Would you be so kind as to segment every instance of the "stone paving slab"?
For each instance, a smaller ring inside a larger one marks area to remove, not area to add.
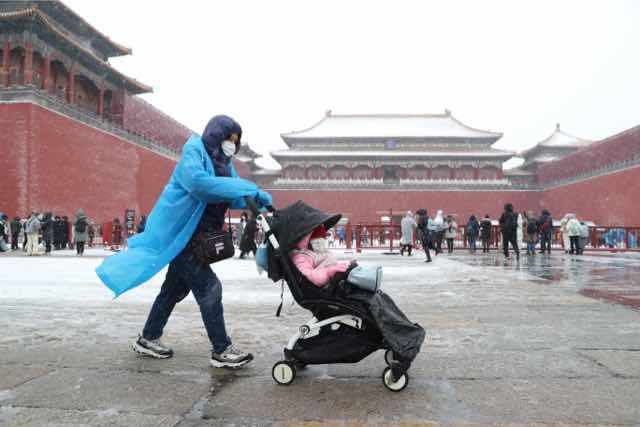
[[[58,427],[67,426],[118,427],[172,427],[179,423],[181,417],[169,415],[152,415],[112,411],[83,411],[37,408],[25,408],[14,407],[10,408],[0,408],[0,425],[8,427],[41,426],[54,426]]]
[[[13,406],[24,407],[67,409],[84,411],[91,410],[137,412],[160,415],[179,415],[190,411],[194,403],[210,390],[210,380],[194,373],[175,372],[171,374],[143,373],[128,371],[105,371],[81,369],[59,369],[45,376],[40,377],[13,390],[13,396],[4,402]]]

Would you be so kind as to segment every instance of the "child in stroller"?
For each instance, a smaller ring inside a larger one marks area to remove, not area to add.
[[[266,233],[267,241],[263,249],[267,251],[267,272],[272,281],[285,280],[297,304],[313,313],[313,317],[292,336],[284,350],[284,359],[273,365],[272,376],[278,384],[291,384],[295,378],[296,370],[309,364],[356,363],[375,351],[383,348],[387,365],[382,374],[383,385],[392,391],[402,391],[410,381],[407,371],[419,351],[425,336],[425,331],[421,326],[410,321],[387,294],[377,289],[381,276],[381,268],[369,269],[358,266],[356,262],[338,261],[324,249],[323,234],[337,223],[342,215],[329,215],[299,201],[284,209],[276,211],[270,221],[260,215],[258,219]],[[367,281],[367,272],[374,272]],[[357,282],[366,289],[356,286]]]

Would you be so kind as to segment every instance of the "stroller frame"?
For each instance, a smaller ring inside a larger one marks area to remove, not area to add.
[[[367,312],[333,299],[328,299],[320,292],[312,298],[305,295],[290,260],[287,255],[281,252],[279,242],[273,233],[265,216],[260,213],[252,199],[247,198],[246,201],[263,230],[283,268],[285,280],[292,295],[297,304],[313,313],[313,317],[299,327],[297,332],[291,336],[284,349],[285,359],[274,363],[272,370],[272,377],[278,384],[285,385],[291,384],[295,378],[297,369],[302,369],[308,364],[347,363],[355,363],[375,351],[381,349],[385,349],[384,358],[387,366],[382,373],[382,382],[387,389],[396,392],[401,391],[409,384],[409,376],[394,357],[393,353],[390,349],[372,341],[367,335],[380,335],[377,331],[366,333],[367,326],[374,324]],[[320,336],[325,328],[329,328],[333,331],[344,328],[344,334],[359,334],[361,351],[350,355],[348,360],[324,361],[305,360],[299,357],[300,352],[296,353],[296,345],[305,341],[307,337],[311,340]],[[317,331],[318,335],[312,336],[312,332]]]

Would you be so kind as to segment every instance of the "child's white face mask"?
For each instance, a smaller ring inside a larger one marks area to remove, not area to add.
[[[328,249],[327,248],[327,243],[326,239],[322,238],[315,238],[317,239],[312,239],[310,242],[312,248],[314,252],[319,253],[326,253]]]

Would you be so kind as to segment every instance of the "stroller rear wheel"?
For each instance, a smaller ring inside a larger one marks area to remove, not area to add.
[[[277,362],[273,365],[272,372],[272,377],[277,384],[284,385],[288,385],[292,383],[295,378],[296,374],[296,368],[294,363],[289,361],[282,360]]]
[[[395,392],[399,392],[403,390],[408,385],[409,381],[409,376],[406,372],[401,374],[399,378],[394,381],[394,376],[391,367],[386,367],[383,372],[382,376],[382,380],[385,387],[389,390]]]

